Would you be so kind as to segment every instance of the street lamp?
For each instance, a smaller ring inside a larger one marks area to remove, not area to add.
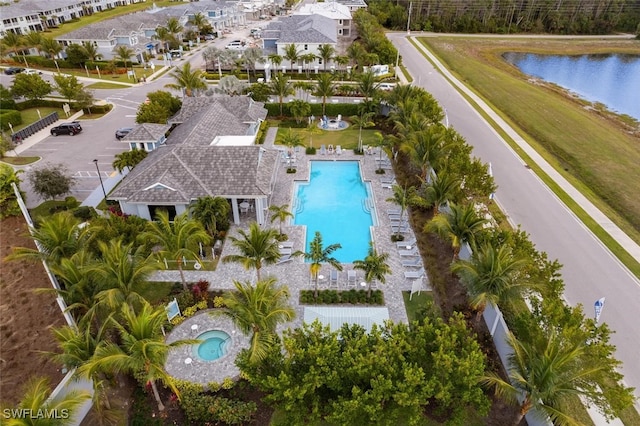
[[[107,197],[103,182],[102,177],[101,179],[100,171],[98,165],[98,161],[99,160],[95,159],[93,161],[96,167],[98,175],[102,189],[105,201],[105,202],[107,201],[106,198]]]

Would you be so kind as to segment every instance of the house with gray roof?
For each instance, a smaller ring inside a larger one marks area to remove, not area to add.
[[[275,150],[268,150],[255,144],[255,139],[260,123],[266,118],[267,112],[263,104],[246,97],[219,97],[185,98],[181,111],[170,120],[172,126],[176,126],[164,143],[159,145],[125,177],[116,189],[108,195],[108,199],[119,202],[122,212],[151,220],[159,209],[168,210],[170,217],[185,212],[200,196],[222,197],[229,200],[234,222],[238,225],[241,212],[255,211],[257,223],[264,223],[264,215],[273,186],[278,155]],[[123,139],[136,138],[135,133],[161,129],[147,124],[137,128]]]
[[[350,37],[352,34],[352,16],[348,7],[335,1],[328,1],[330,2],[312,3],[307,3],[302,5],[295,14],[298,15],[322,15],[335,21],[338,33],[338,37]]]
[[[143,123],[134,127],[132,131],[119,141],[128,145],[130,150],[138,149],[150,152],[166,142],[166,136],[171,128],[171,125],[148,123]]]
[[[282,18],[269,24],[262,30],[263,48],[266,55],[276,53],[281,56],[285,56],[285,51],[287,45],[294,44],[301,55],[311,53],[317,56],[319,55],[319,45],[328,44],[336,48],[338,38],[338,34],[336,21],[324,16],[316,14],[310,15],[294,15]],[[316,57],[315,61],[306,65],[313,66],[322,66],[322,59]],[[298,66],[304,65],[299,62]],[[285,66],[287,61],[282,65]]]

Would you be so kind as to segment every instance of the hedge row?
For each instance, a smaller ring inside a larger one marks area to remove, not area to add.
[[[334,117],[340,114],[341,115],[346,118],[351,116],[358,115],[358,104],[339,104],[327,103],[325,107],[325,114],[329,117]],[[268,111],[268,117],[277,117],[281,116],[279,103],[272,103],[270,104],[265,104],[265,107]],[[317,117],[322,117],[322,103],[315,103],[311,105],[311,114]],[[292,116],[289,104],[283,103],[283,116]]]
[[[0,110],[0,128],[4,131],[10,129],[9,124],[16,126],[22,124],[22,118],[20,112],[16,110]]]
[[[21,111],[31,108],[40,107],[46,107],[61,108],[64,103],[69,103],[65,100],[56,101],[58,100],[48,100],[34,99],[32,100],[27,100],[22,102],[16,103],[16,110]]]
[[[351,290],[342,291],[336,290],[319,290],[317,299],[314,298],[314,290],[301,290],[300,295],[300,304],[357,304],[380,305],[384,305],[384,300],[382,290],[372,290],[370,299],[368,296],[368,291],[351,289]]]
[[[56,68],[56,65],[53,59],[48,58],[41,56],[27,56],[27,61],[31,67],[38,65],[39,68]],[[101,70],[102,70],[110,66],[111,61],[87,61],[85,64],[89,70],[95,70],[96,66]],[[62,59],[56,59],[59,69],[81,69],[78,66]],[[125,62],[117,59],[115,62],[116,67],[125,68]],[[132,62],[130,59],[126,64],[126,66],[131,68],[132,64],[137,64],[137,62]]]

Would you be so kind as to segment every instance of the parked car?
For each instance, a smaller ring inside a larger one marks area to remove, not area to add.
[[[24,74],[35,74],[40,75],[44,73],[42,71],[28,68],[23,71]]]
[[[25,69],[26,68],[16,67],[9,67],[4,70],[4,73],[7,75],[12,75],[20,73],[24,71]]]
[[[240,40],[235,40],[231,42],[225,47],[225,49],[232,50],[244,50],[246,49],[245,42],[244,42]]]
[[[395,85],[396,84],[390,83],[381,83],[378,85],[378,89],[385,91],[390,91],[394,89]]]
[[[214,40],[216,38],[214,34],[206,34],[204,37],[205,40]]]
[[[63,135],[65,134],[74,136],[82,131],[82,128],[79,121],[72,121],[74,122],[64,123],[51,129],[50,133],[54,136]]]
[[[133,129],[132,127],[124,127],[117,130],[116,129],[115,135],[116,139],[120,140],[130,133]]]

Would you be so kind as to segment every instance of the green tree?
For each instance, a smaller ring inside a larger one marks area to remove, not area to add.
[[[59,54],[63,49],[63,46],[56,40],[52,38],[48,37],[43,37],[41,41],[41,49],[49,55],[53,59],[57,58]]]
[[[287,146],[290,150],[298,146],[304,146],[301,135],[297,132],[293,132],[290,127],[287,132],[279,132],[276,142]]]
[[[40,54],[41,50],[41,46],[43,37],[42,33],[35,31],[31,31],[23,36],[24,45],[28,47],[35,48]]]
[[[247,83],[239,79],[234,75],[227,75],[220,78],[219,82],[215,91],[229,96],[239,96],[245,91],[247,87]]]
[[[462,243],[469,243],[472,248],[476,247],[477,236],[482,232],[487,221],[486,219],[479,217],[473,204],[461,205],[450,203],[450,211],[446,213],[440,213],[427,222],[423,228],[424,232],[434,232],[442,238],[450,243],[453,249],[453,260],[457,260]]]
[[[293,214],[289,210],[289,204],[285,204],[280,206],[274,205],[269,206],[269,210],[271,213],[271,220],[270,218],[271,223],[277,220],[279,221],[279,231],[280,235],[283,235],[282,228],[282,223],[286,221],[288,217],[293,217]]]
[[[328,44],[321,44],[318,48],[318,53],[323,62],[324,70],[325,71],[327,70],[327,66],[329,62],[333,57],[336,52],[334,47],[332,45]]]
[[[20,73],[15,76],[11,90],[13,95],[19,97],[23,96],[28,99],[31,100],[41,99],[50,94],[53,90],[51,86],[47,81],[43,80],[41,76],[36,74],[26,74]]]
[[[276,54],[269,54],[268,57],[269,63],[270,61],[274,68],[274,72],[278,72],[278,68],[281,64],[283,60],[283,56]]]
[[[297,123],[300,123],[303,118],[308,117],[311,113],[311,107],[310,103],[300,99],[295,99],[289,103],[290,111]]]
[[[122,61],[124,62],[125,69],[126,68],[128,68],[127,64],[130,59],[135,53],[132,49],[125,45],[117,45],[114,52],[116,57]]]
[[[503,305],[513,306],[515,300],[521,300],[524,293],[534,288],[533,283],[529,282],[523,274],[523,270],[527,263],[524,258],[515,258],[508,246],[502,246],[498,248],[488,243],[475,248],[470,260],[457,260],[452,266],[452,271],[457,274],[466,286],[472,307],[477,310],[477,320],[480,320],[487,304],[494,306]]]
[[[254,78],[257,78],[256,71],[256,63],[261,62],[264,55],[263,49],[256,47],[250,47],[243,52],[242,57],[246,63],[248,68],[253,72]]]
[[[454,175],[443,170],[438,175],[434,175],[428,184],[423,183],[420,196],[413,199],[415,204],[424,207],[432,207],[434,216],[438,214],[440,207],[448,201],[456,201],[457,196],[460,192],[460,182]]]
[[[193,218],[199,221],[207,231],[211,237],[217,237],[219,231],[227,231],[230,226],[229,218],[230,208],[229,202],[224,197],[212,197],[208,196],[199,198],[189,207]]]
[[[175,70],[170,76],[174,79],[175,83],[167,84],[164,86],[166,87],[182,91],[186,97],[197,96],[200,90],[207,90],[207,84],[203,81],[202,70],[192,70],[190,62],[186,62],[181,68]]]
[[[199,243],[207,245],[210,241],[210,237],[202,226],[199,221],[189,219],[186,212],[178,215],[171,221],[167,212],[162,210],[157,213],[156,220],[148,223],[148,230],[141,235],[141,241],[146,241],[160,248],[155,254],[159,260],[167,258],[174,260],[177,264],[184,290],[187,291],[188,289],[183,270],[183,259],[192,260],[197,261],[199,257],[197,253]]]
[[[92,115],[91,108],[94,104],[95,98],[92,91],[82,88],[76,95],[74,99],[78,107],[84,110],[88,110],[90,116]]]
[[[184,29],[185,28],[181,25],[179,20],[175,17],[172,17],[167,20],[166,27],[169,32],[173,37],[177,38],[177,37]]]
[[[9,165],[4,163],[0,163],[0,220],[12,216],[16,216],[20,214],[20,210],[15,193],[12,186],[13,183],[19,188],[21,182],[19,175],[23,171],[14,169]]]
[[[130,171],[138,164],[148,156],[148,152],[144,150],[134,149],[133,150],[120,153],[115,155],[115,158],[112,164],[112,167],[117,170],[121,173],[127,167]]]
[[[70,193],[71,189],[75,183],[74,178],[68,174],[68,169],[62,164],[51,165],[47,164],[32,171],[27,175],[34,192],[43,198],[52,200],[59,196]]]
[[[269,85],[264,83],[254,83],[247,89],[245,91],[254,101],[259,102],[267,102],[271,93],[271,89]]]
[[[318,298],[318,275],[321,269],[323,263],[329,263],[334,268],[341,272],[343,268],[340,262],[335,258],[331,256],[333,252],[341,248],[341,244],[332,244],[324,248],[322,237],[320,232],[316,231],[313,239],[310,243],[309,252],[304,253],[305,260],[310,261],[310,273],[315,284],[314,298]]]
[[[309,147],[313,148],[313,139],[312,139],[314,134],[321,134],[323,130],[319,128],[318,123],[314,120],[309,123],[305,130],[305,131],[309,137]]]
[[[13,409],[22,409],[24,413],[31,412],[35,418],[29,418],[32,416],[19,416],[10,418],[5,420],[7,426],[44,426],[55,425],[62,426],[74,424],[74,416],[79,408],[88,400],[91,399],[91,395],[86,391],[74,390],[62,393],[50,400],[51,386],[47,378],[33,377],[25,382],[23,397],[16,406],[10,407]],[[39,412],[48,412],[67,413],[70,415],[66,418],[37,418]]]
[[[136,123],[143,123],[147,122],[151,123],[166,124],[169,117],[170,117],[179,111],[182,105],[182,101],[177,97],[166,91],[155,91],[147,94],[148,102],[141,104],[136,115]]]
[[[365,58],[367,53],[362,44],[358,42],[353,42],[355,43],[350,44],[347,50],[347,56],[351,62],[354,67],[365,62]]]
[[[362,270],[364,273],[364,278],[368,285],[368,296],[371,297],[371,287],[373,281],[377,281],[382,284],[386,284],[386,275],[392,273],[392,268],[388,265],[389,253],[377,253],[372,241],[370,245],[368,253],[364,260],[354,260],[354,269]]]
[[[0,45],[3,51],[6,49],[12,52],[14,59],[18,59],[18,55],[24,48],[24,39],[22,35],[14,33],[15,32],[7,31],[0,41]],[[28,63],[24,60],[26,66],[28,67]]]
[[[403,222],[404,214],[411,202],[415,197],[415,187],[407,187],[406,185],[403,187],[395,184],[392,186],[393,196],[386,199],[386,201],[394,203],[400,207],[400,222]],[[396,239],[400,241],[400,227],[399,225]]]
[[[335,92],[334,76],[332,74],[324,73],[319,75],[316,79],[316,89],[313,95],[322,97],[322,114],[325,115],[325,110],[326,102],[327,98],[333,96]]]
[[[287,46],[286,44],[284,51],[285,53],[283,57],[288,60],[290,61],[291,70],[292,74],[294,70],[293,68],[295,63],[299,60],[301,53],[302,52],[298,51],[295,44],[288,44]]]
[[[295,316],[295,310],[288,304],[289,294],[288,289],[283,286],[277,286],[275,277],[262,280],[258,280],[254,286],[250,282],[242,283],[234,280],[235,291],[225,293],[223,299],[225,308],[220,313],[230,318],[237,327],[246,335],[250,335],[250,344],[248,358],[253,364],[265,358],[270,348],[277,344],[278,340],[275,328],[280,324],[292,320]]]
[[[207,17],[201,12],[197,12],[190,21],[191,24],[197,28],[197,34],[199,38],[203,33],[207,33],[212,29]]]
[[[177,48],[178,42],[175,36],[165,27],[160,26],[156,28],[153,38],[159,40],[163,45],[163,50],[167,51],[176,46]]]
[[[271,78],[270,86],[274,95],[278,96],[280,108],[280,115],[283,116],[283,101],[284,97],[291,95],[295,92],[294,91],[289,78],[282,74],[276,74]]]
[[[431,125],[425,130],[411,132],[401,145],[400,150],[407,154],[412,165],[419,173],[421,180],[428,181],[432,170],[438,172],[439,168],[449,152],[451,148],[451,144],[444,139],[444,127],[440,125]]]
[[[112,319],[112,324],[119,333],[120,345],[110,342],[106,342],[98,347],[92,360],[81,367],[80,373],[91,375],[96,371],[105,371],[115,373],[125,372],[133,375],[142,384],[150,384],[160,412],[165,409],[156,386],[159,379],[179,397],[180,393],[174,384],[174,380],[167,374],[164,368],[169,351],[173,348],[184,345],[197,343],[197,340],[179,340],[169,344],[165,343],[162,327],[166,320],[166,313],[164,307],[154,308],[146,302],[137,314],[127,305],[123,305],[118,319]]]
[[[77,97],[77,95],[84,87],[82,83],[80,83],[76,76],[71,75],[55,74],[53,77],[54,79],[56,90],[65,98],[70,102]]]
[[[66,61],[78,67],[82,67],[89,59],[88,55],[81,45],[73,43],[65,47]],[[125,46],[119,46],[122,47],[127,47]]]
[[[277,230],[273,229],[261,229],[257,222],[251,222],[248,233],[241,229],[238,232],[242,238],[237,238],[233,236],[229,237],[233,245],[239,250],[240,254],[236,254],[228,255],[222,258],[223,263],[233,262],[242,264],[245,269],[256,268],[257,281],[261,281],[260,271],[263,265],[275,264],[281,256],[278,245],[277,234]]]
[[[82,47],[87,57],[92,61],[96,61],[102,58],[103,55],[98,52],[98,49],[96,45],[92,43],[87,41],[83,41],[82,43]]]
[[[363,112],[359,115],[355,115],[350,117],[350,122],[351,120],[352,125],[359,127],[358,149],[361,153],[363,149],[362,144],[362,129],[365,128],[375,126],[375,123],[372,121],[373,113],[367,113]]]
[[[358,83],[358,91],[365,97],[365,101],[367,101],[375,96],[377,92],[378,88],[378,84],[376,83],[376,79],[372,71],[368,71],[361,74],[357,77]]]

